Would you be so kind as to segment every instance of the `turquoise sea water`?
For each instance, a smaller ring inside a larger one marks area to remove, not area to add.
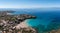
[[[58,23],[60,23],[60,10],[45,10],[43,13],[42,10],[36,10],[24,11],[25,10],[21,11],[20,10],[18,11],[17,11],[13,14],[28,14],[33,15],[37,17],[36,19],[28,19],[27,22],[29,26],[36,28],[39,33],[41,33],[41,31],[45,31],[55,29],[59,28],[56,26],[60,26]],[[54,24],[55,22],[55,26]]]

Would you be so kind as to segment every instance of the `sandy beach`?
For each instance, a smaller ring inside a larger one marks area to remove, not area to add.
[[[25,28],[29,27],[27,23],[27,20],[24,21],[14,27],[18,28],[16,29]]]

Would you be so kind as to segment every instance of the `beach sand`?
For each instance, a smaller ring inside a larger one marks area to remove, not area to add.
[[[16,27],[18,29],[22,28],[26,28],[29,27],[26,20],[24,21],[19,24],[13,27]]]
[[[21,23],[16,26],[17,29],[26,28],[27,31],[31,30],[35,32],[36,32],[36,30],[28,25],[27,20]]]

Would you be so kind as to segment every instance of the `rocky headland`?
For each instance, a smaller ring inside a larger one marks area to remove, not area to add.
[[[25,23],[26,21],[24,20],[29,19],[35,19],[37,17],[35,16],[30,15],[26,14],[21,14],[15,15],[11,14],[16,11],[0,11],[0,29],[2,32],[3,33],[37,33],[37,32],[34,28],[30,27]]]

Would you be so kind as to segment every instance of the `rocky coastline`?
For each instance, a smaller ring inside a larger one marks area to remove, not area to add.
[[[0,29],[2,32],[3,33],[37,33],[37,32],[34,28],[27,26],[26,27],[25,20],[28,19],[35,19],[37,17],[35,16],[34,16],[26,14],[22,14],[16,15],[10,14],[14,12],[12,11],[0,11]]]

